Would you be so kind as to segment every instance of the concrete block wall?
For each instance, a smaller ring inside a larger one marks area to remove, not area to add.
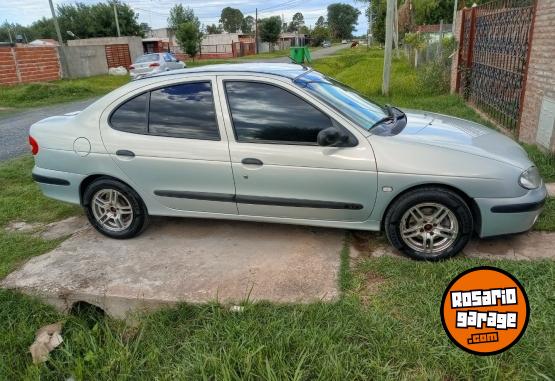
[[[457,49],[454,54],[452,59],[451,72],[451,76],[450,85],[451,93],[456,93],[456,83],[458,72],[458,68],[459,50]],[[460,46],[460,36],[462,17],[462,11],[459,10],[456,15],[456,19],[455,30],[453,31],[455,40],[458,47]]]
[[[533,37],[531,47],[529,64],[519,131],[519,139],[528,143],[537,143],[536,139],[542,103],[546,99],[555,101],[555,0],[538,0],[533,29]],[[555,131],[552,131],[551,142],[544,142],[544,147],[555,153]],[[555,130],[555,125],[551,127]]]
[[[53,47],[2,47],[0,50],[0,85],[12,85],[20,83],[24,83],[48,81],[56,80],[61,78],[61,70],[57,48]]]

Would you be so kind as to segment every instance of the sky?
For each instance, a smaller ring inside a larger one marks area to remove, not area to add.
[[[274,16],[283,16],[287,22],[291,21],[293,14],[297,12],[303,13],[306,25],[314,25],[318,17],[326,15],[326,9],[329,4],[337,2],[347,3],[361,10],[355,35],[365,34],[367,29],[367,22],[364,13],[364,4],[353,0],[236,0],[190,0],[183,2],[176,0],[123,0],[139,14],[139,22],[146,22],[153,28],[166,27],[170,8],[175,4],[181,3],[192,8],[202,24],[217,24],[222,9],[228,6],[240,9],[245,16],[250,15],[254,16],[255,8],[259,8],[259,18]],[[0,23],[5,21],[27,25],[44,16],[50,17],[50,10],[48,0],[20,0],[16,1],[0,0]],[[93,4],[99,2],[98,0],[53,0],[55,5],[60,4],[70,4],[78,2]]]

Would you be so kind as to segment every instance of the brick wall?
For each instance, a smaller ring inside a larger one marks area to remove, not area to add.
[[[60,66],[57,48],[53,47],[0,47],[0,85],[11,85],[19,83],[23,83],[47,81],[55,80],[60,78]]]
[[[529,143],[535,143],[541,107],[544,96],[555,101],[555,0],[539,0],[537,4],[529,64],[523,107],[519,132],[519,139]],[[555,136],[552,136],[551,142],[548,147],[555,152]]]

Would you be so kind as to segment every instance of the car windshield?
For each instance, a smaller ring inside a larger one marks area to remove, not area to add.
[[[142,63],[147,62],[158,61],[159,59],[159,55],[157,54],[147,54],[137,58],[136,63]]]
[[[388,109],[377,104],[367,99],[355,90],[333,79],[313,71],[296,78],[295,83],[314,95],[363,128],[370,129],[377,123],[390,117]]]

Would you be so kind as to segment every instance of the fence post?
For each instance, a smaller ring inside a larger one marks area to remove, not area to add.
[[[473,56],[474,44],[476,29],[476,11],[477,9],[475,5],[471,9],[470,18],[471,16],[470,25],[470,29],[468,47],[467,57],[466,62],[466,66],[468,71],[466,75],[469,80],[472,76],[472,64]]]
[[[515,134],[518,139],[520,137],[520,133],[524,103],[529,68],[533,37],[535,25],[536,16],[538,1],[536,0],[533,3],[532,15],[529,34],[528,37],[528,43],[526,59],[524,76],[523,78],[521,92],[519,102],[519,114]]]
[[[465,21],[467,9],[464,7],[461,11],[461,21],[459,41],[458,54],[457,70],[457,74],[455,88],[456,93],[459,93],[460,89],[461,71],[461,66],[463,61],[462,58],[464,51],[464,41],[465,25]],[[455,32],[455,30],[452,31]]]

